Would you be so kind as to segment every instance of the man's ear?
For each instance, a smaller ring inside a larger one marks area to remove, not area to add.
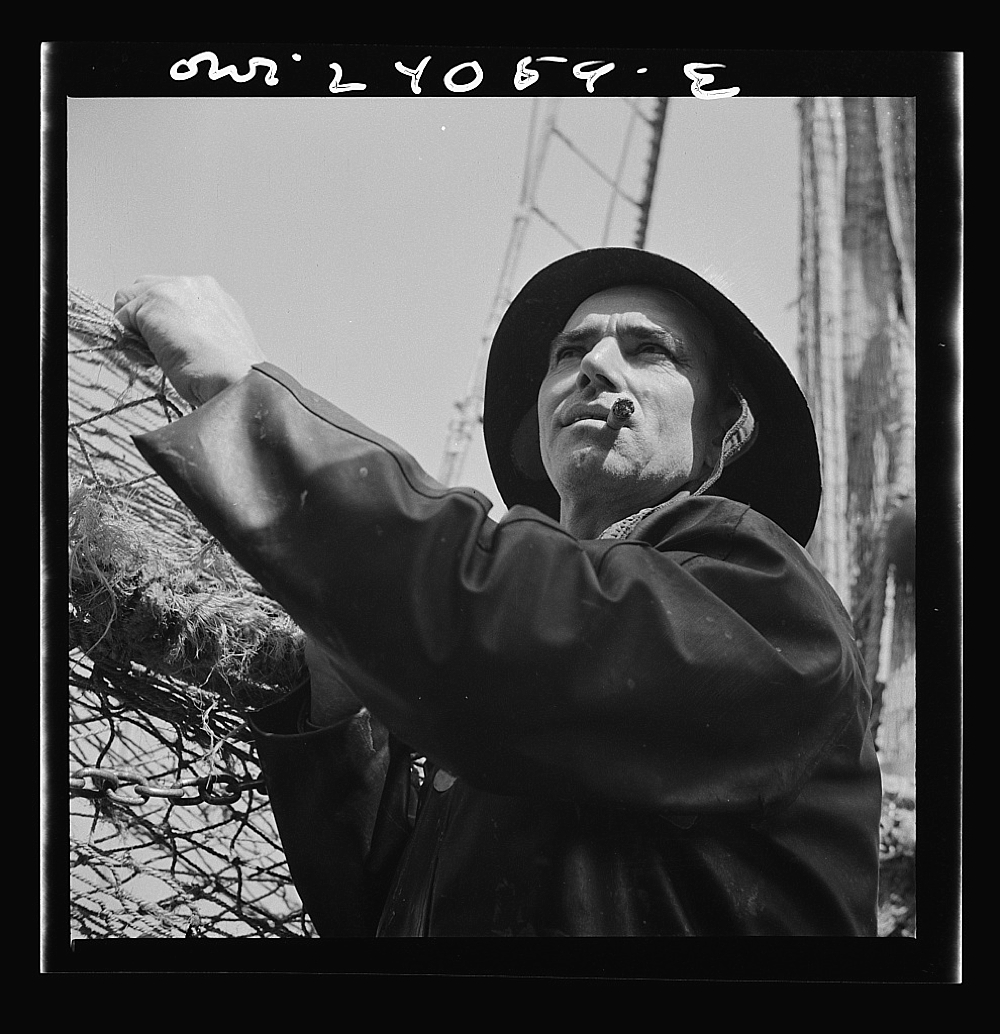
[[[532,407],[521,420],[512,439],[511,450],[512,459],[519,473],[533,481],[545,481],[547,477],[540,451],[539,438],[540,436],[536,409]]]
[[[716,408],[715,422],[709,448],[706,454],[706,463],[707,473],[711,473],[718,464],[725,438],[728,432],[742,415],[742,403],[732,391],[727,391],[725,397]]]

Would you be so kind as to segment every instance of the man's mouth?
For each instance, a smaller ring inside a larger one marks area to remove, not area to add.
[[[573,405],[567,412],[562,421],[564,427],[587,420],[595,420],[603,423],[607,421],[609,411],[607,407],[593,404]]]

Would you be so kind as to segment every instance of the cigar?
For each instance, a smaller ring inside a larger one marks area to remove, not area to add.
[[[633,402],[625,398],[619,398],[614,403],[611,408],[606,421],[608,427],[615,429],[619,429],[626,424],[634,411],[634,406]]]

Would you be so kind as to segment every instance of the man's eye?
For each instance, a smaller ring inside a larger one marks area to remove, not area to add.
[[[554,350],[552,357],[552,365],[556,365],[568,359],[581,357],[584,351],[583,346],[577,345],[563,345]]]
[[[636,348],[637,353],[641,354],[667,357],[678,364],[681,360],[681,354],[670,342],[654,339],[639,342]]]

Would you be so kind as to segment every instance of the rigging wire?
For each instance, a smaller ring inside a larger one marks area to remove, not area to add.
[[[643,117],[635,104],[629,104],[632,113],[627,125],[614,182],[616,189],[610,194],[601,239],[601,247],[606,246],[609,239],[612,219],[620,192],[617,188],[624,173],[632,135],[638,118]]]
[[[497,326],[512,297],[514,276],[530,218],[536,207],[535,200],[560,101],[557,97],[548,100],[540,129],[538,125],[540,100],[533,101],[519,203],[515,211],[511,231],[498,285],[465,395],[456,405],[456,412],[450,424],[448,441],[438,479],[445,485],[454,485],[460,475],[468,445],[481,418],[484,378],[489,349]]]
[[[558,222],[539,207],[537,197],[551,138],[556,137],[611,189],[600,245],[607,245],[615,205],[621,197],[639,210],[635,240],[637,248],[643,247],[654,185],[666,108],[666,98],[657,98],[654,116],[648,118],[633,100],[625,98],[631,111],[615,176],[610,176],[557,126],[558,99],[548,99],[544,115],[540,115],[540,100],[533,100],[519,202],[515,212],[497,289],[464,396],[455,405],[438,479],[447,486],[455,485],[461,473],[468,447],[481,420],[486,366],[493,337],[504,312],[512,299],[515,272],[531,218],[535,216],[577,250],[584,248]],[[622,189],[621,182],[626,169],[634,128],[639,118],[651,126],[653,141],[648,159],[643,198],[638,201]]]

